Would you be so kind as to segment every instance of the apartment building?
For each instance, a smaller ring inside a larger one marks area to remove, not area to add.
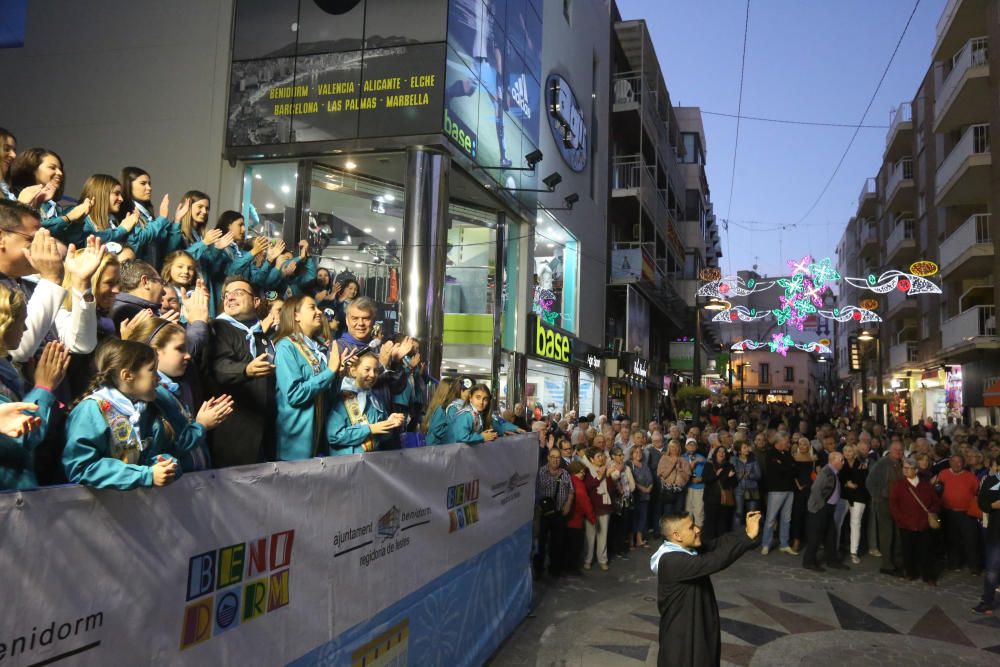
[[[866,413],[881,419],[892,417],[909,422],[927,417],[942,422],[951,417],[996,424],[1000,421],[1000,400],[989,397],[1000,379],[1000,339],[997,335],[996,314],[1000,296],[995,277],[1000,269],[1000,232],[992,213],[1000,203],[1000,174],[994,169],[990,130],[1000,119],[1000,84],[995,73],[1000,65],[990,53],[990,42],[1000,39],[998,7],[983,0],[950,0],[938,22],[930,66],[912,100],[902,103],[892,112],[881,166],[876,176],[865,180],[855,216],[850,219],[836,251],[841,275],[865,277],[893,269],[907,271],[915,260],[933,260],[940,270],[932,279],[941,286],[942,294],[910,296],[897,289],[882,295],[841,284],[840,303],[856,305],[865,299],[876,299],[882,322],[868,328],[850,323],[837,327],[837,373],[856,407],[869,397]],[[862,339],[852,354],[863,370],[851,371],[852,343],[860,335]]]
[[[608,320],[607,338],[614,358],[608,361],[609,413],[623,412],[648,419],[660,408],[672,373],[690,373],[693,363],[694,299],[699,271],[706,266],[717,266],[721,250],[705,169],[707,145],[699,109],[674,107],[645,20],[622,21],[618,14],[612,30],[612,106],[609,132],[611,169],[608,211],[608,250],[611,264],[606,309]],[[719,343],[708,335],[702,338],[717,349]]]

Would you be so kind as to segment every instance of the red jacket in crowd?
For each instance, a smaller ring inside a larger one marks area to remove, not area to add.
[[[974,473],[964,470],[957,474],[948,468],[939,473],[938,479],[944,487],[941,498],[944,509],[960,512],[965,512],[975,503],[978,490],[978,480]]]
[[[900,529],[914,532],[923,531],[929,529],[927,512],[938,513],[942,504],[932,486],[926,480],[921,480],[916,487],[912,486],[906,478],[893,482],[891,487],[889,500],[891,517]],[[926,508],[926,512],[914,498],[914,493]]]
[[[583,529],[584,525],[583,521],[585,517],[592,524],[596,524],[596,516],[585,483],[575,475],[571,475],[574,492],[574,502],[572,512],[566,526],[572,529]]]

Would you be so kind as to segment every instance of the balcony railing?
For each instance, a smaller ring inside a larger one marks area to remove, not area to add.
[[[648,114],[650,123],[654,126],[661,140],[667,142],[667,124],[664,119],[666,115],[661,108],[661,101],[659,95],[650,87],[642,73],[632,71],[619,73],[614,76],[612,87],[612,93],[615,105],[623,105],[636,104]]]
[[[975,306],[944,322],[942,329],[942,348],[954,347],[978,337],[997,335],[996,322],[996,306],[988,305]]]
[[[990,213],[972,215],[940,245],[940,259],[942,269],[948,267],[954,262],[967,250],[975,245],[985,245],[992,248],[991,215]]]
[[[886,190],[891,197],[897,187],[905,180],[912,180],[913,176],[913,161],[911,157],[904,157],[894,163],[887,180]]]
[[[876,179],[873,177],[869,177],[865,181],[861,192],[859,196],[859,207],[862,205],[867,197],[874,197],[877,193]]]
[[[890,255],[906,240],[911,240],[915,238],[915,221],[911,218],[903,218],[897,220],[895,226],[886,243],[887,249],[887,254]]]
[[[866,244],[871,242],[878,243],[878,238],[877,227],[876,225],[865,220],[859,221],[858,234],[858,243],[859,247],[863,247]]]
[[[913,363],[918,361],[918,343],[911,341],[905,341],[890,347],[889,358],[891,368],[899,368],[907,364]]]
[[[988,37],[983,36],[970,39],[952,58],[952,68],[943,82],[935,102],[935,118],[939,118],[952,102],[957,89],[962,85],[965,73],[971,68],[989,65],[988,53],[989,47],[989,41]]]
[[[944,188],[961,167],[965,160],[974,155],[990,153],[990,124],[979,124],[968,127],[947,157],[943,160],[936,174],[936,197],[940,197]]]
[[[616,190],[623,189],[635,189],[645,187],[652,187],[655,183],[655,177],[652,167],[646,164],[639,155],[628,155],[614,157],[612,180],[612,188]]]
[[[886,143],[888,144],[893,135],[902,123],[912,122],[912,104],[909,102],[904,102],[890,112],[890,123],[886,138]]]

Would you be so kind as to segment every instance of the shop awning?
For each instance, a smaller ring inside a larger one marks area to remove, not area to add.
[[[984,401],[984,406],[989,407],[1000,407],[1000,380],[998,380],[986,388],[983,395]]]

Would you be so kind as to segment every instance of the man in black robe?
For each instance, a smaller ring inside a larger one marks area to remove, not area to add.
[[[660,614],[660,645],[658,663],[660,667],[699,667],[719,665],[721,660],[721,638],[719,612],[710,575],[726,569],[742,555],[755,547],[759,534],[760,512],[747,513],[745,534],[731,533],[702,544],[700,534],[691,513],[665,515],[660,522],[661,533],[666,541],[651,559],[651,567],[658,576],[658,607]]]

